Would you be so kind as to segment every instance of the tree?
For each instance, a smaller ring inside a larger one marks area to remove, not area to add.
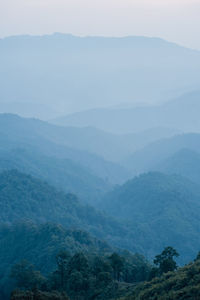
[[[68,265],[69,267],[69,273],[74,272],[72,271],[77,271],[83,273],[85,275],[87,275],[89,267],[88,261],[86,257],[85,257],[83,253],[76,253],[70,260]]]
[[[120,275],[124,268],[124,259],[116,253],[113,253],[109,258],[111,265],[113,269],[114,279],[119,281],[120,279]]]
[[[179,255],[176,250],[172,247],[166,247],[161,254],[156,256],[154,260],[154,264],[159,266],[159,270],[161,274],[171,271],[173,271],[177,269],[177,265],[174,259],[174,257],[178,257]]]
[[[65,290],[66,288],[67,275],[68,269],[68,264],[71,257],[69,253],[66,251],[62,251],[58,253],[56,257],[56,261],[57,263],[58,269],[55,274],[58,279],[58,283],[59,287],[61,290]]]
[[[97,255],[94,259],[92,268],[93,272],[93,273],[96,277],[99,273],[105,272],[108,273],[112,273],[112,268],[109,262],[105,260],[105,258],[98,256]]]
[[[45,279],[41,274],[40,272],[35,270],[33,265],[28,262],[29,261],[24,260],[17,264],[12,267],[10,276],[16,280],[16,283],[19,288],[33,289],[37,288],[41,288],[44,283],[45,283]]]

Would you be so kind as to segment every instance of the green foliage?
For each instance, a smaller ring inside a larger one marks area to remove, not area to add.
[[[36,270],[40,271],[42,275],[47,277],[51,283],[53,290],[62,290],[66,288],[68,280],[69,274],[77,275],[77,272],[81,272],[82,276],[87,279],[88,265],[89,263],[89,276],[96,279],[90,283],[98,286],[96,277],[102,278],[101,285],[109,281],[109,276],[113,276],[113,270],[107,257],[111,256],[113,249],[108,244],[93,237],[86,232],[73,229],[66,229],[59,225],[48,224],[38,225],[28,222],[18,223],[14,225],[1,225],[0,228],[0,297],[7,300],[9,291],[15,288],[15,283],[10,279],[11,266],[16,265],[14,274],[19,274],[20,269],[26,275],[18,278],[23,284],[18,283],[18,286],[23,286],[37,287],[40,285],[33,285],[39,274]],[[138,255],[134,255],[126,251],[116,252],[126,260],[125,267],[122,279],[128,282],[137,282],[147,278],[150,270],[150,266],[142,256]],[[45,285],[49,286],[47,282],[39,281],[43,287]],[[22,259],[31,262],[28,264],[22,263]],[[29,271],[30,277],[25,273]],[[130,269],[129,274],[125,269]],[[35,265],[34,269],[31,265]]]
[[[114,275],[114,279],[118,280],[118,281],[120,280],[120,276],[124,268],[124,262],[123,258],[118,255],[117,253],[113,253],[109,258],[113,271]]]
[[[194,263],[190,263],[182,268],[178,269],[178,271],[165,273],[164,275],[159,278],[155,278],[151,281],[140,284],[130,292],[128,296],[124,298],[121,298],[121,300],[161,300],[159,299],[166,300],[182,300],[189,299],[193,300],[196,299],[200,299],[200,261],[196,260]]]
[[[176,257],[180,256],[179,255],[175,249],[171,247],[166,247],[162,252],[161,254],[156,256],[154,260],[154,264],[159,266],[159,271],[162,275],[162,273],[166,273],[170,271],[173,271],[177,269],[177,265],[173,258]]]
[[[15,265],[12,267],[10,276],[13,278],[14,278],[18,281],[16,283],[18,287],[22,288],[26,288],[37,289],[41,288],[45,281],[45,279],[40,273],[40,272],[35,270],[33,265],[28,262],[24,260],[19,263]]]
[[[70,256],[68,252],[61,251],[56,257],[57,265],[57,269],[48,276],[44,281],[40,280],[40,289],[44,292],[49,292],[51,293],[55,290],[66,293],[73,300],[110,299],[121,294],[123,287],[129,283],[126,282],[127,278],[125,271],[127,263],[130,268],[130,257],[122,256],[116,253],[112,253],[112,255],[107,255],[101,256],[91,255],[87,256],[80,252]],[[19,264],[15,265],[11,270],[18,270],[12,273],[12,275],[15,279],[18,287],[24,288],[27,292],[32,290],[33,291],[39,287],[39,285],[33,285],[31,278],[33,271],[33,267],[26,263],[24,268],[18,266],[22,266]],[[145,280],[146,276],[141,279]],[[134,265],[131,266],[134,270]]]

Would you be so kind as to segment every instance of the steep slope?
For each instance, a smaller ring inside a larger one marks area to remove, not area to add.
[[[173,155],[177,152],[184,148],[186,148],[193,151],[200,152],[200,134],[194,133],[184,134],[175,136],[170,138],[162,139],[148,145],[142,149],[134,153],[126,159],[123,163],[127,168],[129,168],[136,174],[152,170],[160,163],[167,159]]]
[[[184,148],[186,149],[182,149],[176,153],[160,163],[152,169],[159,171],[163,173],[172,174],[176,174],[181,175],[185,177],[198,184],[200,183],[200,153]]]
[[[136,287],[132,293],[130,292],[128,296],[120,299],[121,300],[139,300],[160,299],[167,300],[171,299],[176,300],[180,300],[191,299],[191,300],[200,298],[200,261],[199,259],[194,262],[187,265],[180,269],[176,272],[170,272],[166,274],[160,278],[156,278],[149,282],[146,282]]]
[[[200,132],[200,122],[199,118],[200,104],[200,90],[184,94],[178,98],[175,98],[163,104],[147,106],[147,105],[126,108],[106,108],[89,110],[67,115],[64,117],[53,120],[56,124],[68,126],[93,126],[100,129],[117,133],[126,133],[144,131],[153,128],[161,127],[168,128],[174,128],[183,132]]]
[[[22,102],[54,104],[55,108],[63,113],[63,111],[70,112],[103,106],[107,106],[136,101],[154,100],[176,94],[180,91],[195,89],[199,88],[200,53],[196,51],[184,48],[157,38],[135,37],[116,38],[96,37],[86,37],[82,38],[58,33],[48,36],[19,36],[0,39],[0,63],[1,67],[0,78],[1,85],[0,92],[0,98],[5,102]]]
[[[102,206],[109,214],[118,218],[128,225],[132,231],[134,238],[147,256],[152,258],[155,254],[160,252],[163,248],[170,245],[176,248],[181,254],[181,262],[185,262],[190,260],[200,248],[200,243],[198,238],[200,227],[199,215],[200,211],[200,190],[199,186],[182,177],[174,175],[166,175],[159,173],[148,173],[135,178],[129,181],[123,185],[118,187],[112,192],[108,193],[104,199]]]

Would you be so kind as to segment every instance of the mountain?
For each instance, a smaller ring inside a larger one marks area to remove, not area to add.
[[[75,162],[71,160],[67,159],[61,159],[54,157],[49,157],[41,154],[35,151],[30,151],[22,149],[16,149],[9,151],[0,151],[0,171],[10,170],[14,169],[24,173],[29,174],[35,177],[46,181],[58,189],[63,191],[67,193],[73,193],[77,195],[80,199],[86,203],[90,203],[95,205],[106,192],[111,189],[112,185],[100,178],[96,176],[86,168]]]
[[[88,109],[128,103],[153,101],[163,99],[168,99],[182,92],[199,88],[200,79],[200,53],[157,38],[137,37],[112,38],[106,37],[78,37],[57,33],[52,35],[38,36],[17,36],[0,39],[0,63],[1,67],[0,78],[0,98],[3,102],[26,103],[42,105],[44,104],[55,107],[57,111],[68,113]],[[31,116],[36,116],[34,110]]]
[[[7,296],[9,290],[12,289],[13,283],[10,278],[11,267],[15,264],[21,261],[26,260],[35,265],[36,268],[42,272],[42,274],[46,274],[55,270],[56,268],[56,255],[62,251],[67,251],[71,254],[75,254],[77,252],[82,252],[88,255],[102,254],[102,256],[106,253],[112,253],[112,248],[106,243],[96,239],[86,232],[82,230],[66,229],[59,225],[47,223],[41,225],[37,225],[29,221],[17,223],[11,226],[9,225],[0,225],[0,270],[1,274],[0,283],[0,295],[1,299],[7,299],[6,294]]]
[[[177,152],[185,148],[196,152],[200,152],[200,134],[194,133],[189,133],[187,134],[183,134],[177,135],[173,137],[159,140],[152,143],[148,145],[142,149],[134,153],[123,161],[124,166],[131,169],[135,174],[153,170],[157,167],[157,165],[161,163],[165,160],[172,156]]]
[[[65,144],[70,147],[97,154],[101,156],[105,159],[109,161],[117,162],[121,160],[125,157],[132,154],[135,151],[141,149],[150,143],[163,138],[171,137],[180,133],[180,131],[171,128],[167,128],[161,127],[148,129],[148,130],[136,133],[122,134],[116,134],[108,132],[92,127],[64,127],[52,126],[48,133],[48,138],[59,143]]]
[[[20,118],[19,116],[10,114],[0,114],[0,151],[9,151],[20,148],[32,152],[37,152],[44,156],[71,160],[76,163],[87,169],[87,171],[111,183],[112,184],[119,183],[129,178],[130,173],[123,167],[115,163],[107,161],[100,156],[89,152],[68,146],[70,144],[74,143],[69,141],[73,139],[73,129],[70,133],[64,128],[49,124],[45,122],[35,119]],[[76,139],[81,139],[82,131],[76,134]]]
[[[151,267],[142,255],[136,254],[109,246],[106,242],[101,241],[93,237],[83,230],[67,229],[59,225],[47,223],[41,225],[37,225],[29,221],[17,223],[13,225],[0,225],[0,298],[6,300],[11,298],[8,296],[10,291],[17,287],[22,288],[22,286],[17,285],[17,281],[10,277],[11,271],[15,267],[20,265],[20,269],[18,268],[18,274],[23,272],[25,266],[25,281],[30,278],[30,270],[38,270],[43,284],[43,291],[59,290],[59,271],[62,264],[63,253],[67,253],[67,258],[64,262],[68,270],[64,269],[65,275],[65,280],[73,278],[68,272],[71,269],[78,268],[79,272],[84,272],[85,285],[86,285],[88,294],[82,299],[87,299],[89,294],[91,299],[110,299],[110,294],[115,294],[121,287],[123,288],[131,284],[125,283],[118,283],[114,282],[112,265],[109,257],[113,256],[123,261],[124,266],[123,275],[123,279],[127,282],[138,282],[147,278],[150,271]],[[70,295],[70,299],[74,299],[77,295],[79,290],[75,290],[76,295],[72,295],[74,290],[68,288],[66,293]],[[32,288],[27,283],[24,289]],[[13,299],[27,299],[19,296]],[[58,298],[51,297],[52,300]],[[46,285],[44,282],[46,276]],[[55,278],[57,283],[55,286]],[[33,279],[33,272],[31,277]]]
[[[163,277],[153,279],[152,281],[143,283],[131,289],[134,291],[128,293],[127,297],[119,298],[122,300],[141,300],[158,299],[158,297],[161,299],[186,300],[185,299],[200,299],[200,263],[199,258],[193,262],[181,268],[174,272],[170,272],[162,276]]]
[[[12,224],[21,220],[31,220],[38,224],[39,223],[52,222],[50,223],[60,224],[68,228],[72,228],[83,229],[89,232],[98,238],[106,240],[112,245],[134,251],[138,248],[132,240],[130,243],[131,233],[127,227],[106,214],[96,210],[91,206],[80,203],[76,196],[72,194],[65,194],[41,180],[14,170],[9,170],[0,174],[0,222],[3,223]]]
[[[58,224],[46,223],[38,225],[30,221],[19,222],[12,225],[1,224],[0,228],[1,260],[1,270],[6,269],[6,264],[11,266],[20,261],[25,260],[29,261],[42,271],[45,274],[51,271],[53,271],[56,265],[56,255],[61,251],[67,251],[72,254],[79,252],[94,254],[99,254],[103,255],[106,253],[111,253],[114,248],[113,248],[106,243],[93,237],[90,234],[83,230],[71,229],[67,229]],[[7,260],[5,262],[5,254]]]
[[[200,243],[198,238],[200,227],[199,215],[200,211],[200,190],[199,186],[182,177],[175,175],[167,175],[155,172],[142,175],[131,180],[121,186],[116,187],[113,191],[108,193],[102,201],[101,207],[108,213],[128,225],[134,237],[134,239],[141,248],[143,254],[150,258],[154,257],[156,253],[158,253],[166,246],[173,246],[180,253],[182,258],[180,262],[185,262],[190,260],[197,253],[200,248]]]
[[[20,118],[19,116],[11,114],[0,114],[1,133],[13,140],[9,142],[15,144],[18,140],[21,143],[28,143],[35,146],[36,142],[40,150],[45,152],[45,155],[49,153],[48,147],[44,148],[45,143],[53,143],[54,148],[60,146],[64,146],[66,155],[70,158],[75,159],[80,161],[80,156],[84,162],[85,159],[91,155],[92,158],[97,160],[101,157],[108,161],[117,162],[139,149],[140,149],[149,143],[164,137],[170,137],[180,132],[176,130],[168,128],[155,128],[135,134],[134,133],[128,134],[114,134],[90,127],[84,127],[82,128],[57,126],[37,119],[25,118]],[[57,155],[55,151],[54,156]]]
[[[81,127],[86,126],[92,126],[107,131],[118,133],[125,133],[146,131],[152,128],[157,128],[161,127],[175,129],[184,132],[200,132],[200,122],[198,113],[200,110],[200,91],[198,90],[188,93],[186,93],[179,97],[166,102],[147,106],[147,105],[125,108],[109,108],[95,109],[69,114],[63,117],[57,118],[52,121],[56,124],[68,126],[77,126]]]
[[[154,170],[161,171],[159,172],[170,174],[176,174],[181,175],[185,177],[198,184],[200,183],[200,153],[185,148],[180,150],[170,157],[160,163],[156,166],[155,165]]]
[[[5,101],[7,102],[1,102],[0,109],[0,113],[8,113],[15,114],[19,115],[23,117],[33,117],[33,116],[38,118],[41,119],[55,118],[56,114],[58,118],[59,117],[61,113],[61,111],[57,111],[56,108],[52,108],[52,107],[46,104],[37,103],[19,102],[11,102]]]
[[[17,171],[6,171],[0,174],[0,266],[0,273],[2,274],[0,278],[0,297],[7,299],[8,292],[14,288],[13,284],[9,276],[11,268],[14,264],[26,259],[32,263],[45,275],[55,270],[56,260],[56,255],[61,251],[65,250],[72,254],[83,252],[89,259],[96,255],[101,257],[110,254],[114,251],[130,258],[133,262],[134,276],[130,275],[132,278],[144,276],[149,269],[147,262],[141,255],[134,255],[122,249],[129,249],[136,250],[135,241],[131,241],[131,234],[126,227],[122,225],[109,216],[97,211],[92,207],[81,204],[75,196],[71,194],[65,194],[57,191],[46,183],[29,175],[26,175]],[[126,267],[131,267],[129,263]],[[121,250],[116,248],[120,246]]]

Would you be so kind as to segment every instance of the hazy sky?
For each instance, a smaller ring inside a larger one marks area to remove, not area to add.
[[[57,32],[71,33],[78,35],[99,35],[114,36],[135,35],[156,36],[185,45],[189,47],[200,49],[200,0],[0,0],[0,37],[18,34],[41,34]]]

